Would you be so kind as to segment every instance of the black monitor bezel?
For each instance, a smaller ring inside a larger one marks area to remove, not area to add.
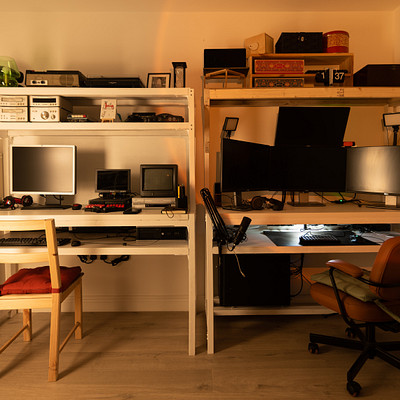
[[[95,192],[98,193],[130,193],[131,189],[131,170],[129,169],[96,169],[95,180]],[[127,181],[128,185],[127,185],[126,189],[120,190],[122,189],[109,189],[107,190],[99,188],[99,173],[104,172],[106,171],[108,172],[123,173],[127,174]]]
[[[178,164],[140,164],[140,197],[177,197],[178,185]],[[154,189],[150,190],[144,188],[145,180],[145,176],[146,170],[150,169],[167,169],[172,171],[172,188],[169,190],[164,190]]]

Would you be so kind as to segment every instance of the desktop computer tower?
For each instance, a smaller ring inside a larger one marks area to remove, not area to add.
[[[278,306],[290,304],[290,255],[284,254],[237,254],[240,265],[240,269],[235,255],[225,254],[222,255],[221,264],[219,268],[219,297],[221,306]],[[245,276],[241,275],[241,270]]]

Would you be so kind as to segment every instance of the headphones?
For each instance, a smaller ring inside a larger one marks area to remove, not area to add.
[[[284,204],[284,203],[278,200],[272,198],[268,198],[261,196],[256,196],[251,199],[250,204],[251,208],[255,210],[260,210],[264,208],[271,208],[275,211],[279,211],[283,210]]]
[[[29,195],[25,195],[20,198],[15,197],[11,196],[8,196],[3,199],[3,204],[5,208],[10,208],[14,209],[15,208],[15,204],[21,204],[25,207],[27,207],[33,204],[33,198]]]

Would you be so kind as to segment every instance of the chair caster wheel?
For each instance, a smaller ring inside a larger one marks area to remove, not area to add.
[[[310,342],[308,345],[308,351],[313,354],[319,354],[319,348],[318,344]]]
[[[347,337],[352,339],[356,338],[356,335],[353,329],[351,328],[346,328],[345,333]]]
[[[352,395],[354,397],[358,397],[358,394],[359,396],[361,390],[361,386],[355,381],[351,381],[347,383],[347,390],[351,396]]]

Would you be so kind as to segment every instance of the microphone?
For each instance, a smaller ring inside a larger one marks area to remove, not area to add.
[[[244,238],[245,233],[247,230],[252,220],[251,219],[247,217],[243,217],[243,218],[239,227],[235,234],[233,241],[233,243],[235,246],[239,244]]]

